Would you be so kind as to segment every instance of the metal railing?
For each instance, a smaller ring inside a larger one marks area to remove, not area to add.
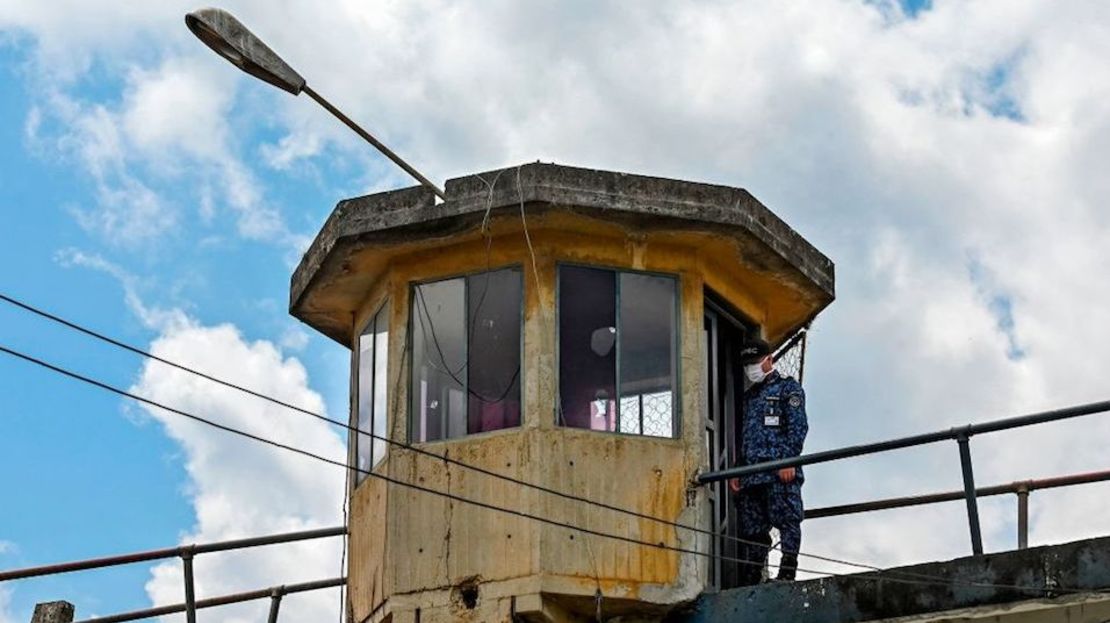
[[[332,579],[278,586],[232,594],[195,601],[194,606],[196,610],[268,598],[272,599],[267,621],[271,623],[277,623],[281,600],[285,595],[342,586],[346,583],[346,578],[341,577]],[[182,603],[139,610],[102,617],[81,620],[74,623],[119,623],[184,612],[188,613],[188,604]]]
[[[346,581],[344,577],[280,586],[201,600],[196,600],[193,567],[193,557],[202,554],[347,535],[347,528],[343,526],[200,544],[193,544],[76,561],[65,562],[0,572],[0,582],[174,558],[181,558],[183,568],[185,602],[181,604],[157,607],[87,620],[81,623],[106,623],[110,621],[128,621],[184,611],[188,623],[196,623],[196,609],[271,597],[270,622],[276,623],[282,597],[287,594],[340,586]]]
[[[1008,494],[1015,494],[1017,498],[1017,533],[1018,549],[1026,549],[1028,545],[1028,511],[1029,495],[1032,491],[1092,483],[1110,481],[1110,470],[1041,479],[1017,481],[1011,483],[977,488],[974,495],[979,498]],[[865,502],[831,506],[805,510],[805,520],[841,516],[851,514],[909,507],[961,500],[966,495],[962,490],[881,499]]]
[[[973,553],[978,556],[983,553],[982,539],[970,448],[970,438],[975,435],[986,434],[1106,412],[1110,410],[1110,401],[1103,401],[1059,409],[952,428],[945,430],[808,454],[701,474],[697,478],[698,484],[706,484],[747,475],[868,455],[955,439],[958,446],[964,487],[962,495],[966,502],[969,528]]]

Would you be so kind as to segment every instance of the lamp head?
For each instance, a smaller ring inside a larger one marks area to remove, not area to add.
[[[249,74],[294,95],[298,95],[307,82],[281,58],[231,14],[221,9],[205,8],[188,13],[185,17],[186,25],[194,35],[219,55]]]

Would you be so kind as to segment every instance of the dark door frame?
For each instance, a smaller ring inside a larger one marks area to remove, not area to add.
[[[703,431],[710,471],[722,469],[735,465],[740,444],[740,428],[737,424],[742,408],[744,384],[742,372],[737,359],[738,350],[747,337],[760,334],[758,325],[730,309],[707,289],[704,296],[703,341],[704,356],[702,389],[704,402],[703,414]],[[739,563],[722,559],[739,557],[737,542],[729,538],[739,536],[738,520],[727,482],[721,481],[708,486],[710,529],[716,536],[712,539],[710,565],[708,578],[710,587],[720,590],[737,587],[739,578]]]

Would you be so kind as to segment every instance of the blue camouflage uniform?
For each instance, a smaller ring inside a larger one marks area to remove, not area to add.
[[[789,484],[781,482],[776,470],[742,477],[740,491],[737,496],[741,538],[760,544],[744,547],[743,558],[754,563],[747,573],[758,573],[765,563],[770,543],[770,530],[773,526],[780,531],[783,556],[779,577],[792,579],[797,565],[797,553],[800,549],[801,533],[800,524],[803,518],[801,491],[804,476],[802,468],[797,467],[795,480]],[[808,429],[804,392],[799,381],[773,370],[762,382],[745,392],[742,429],[741,464],[747,465],[801,455]]]

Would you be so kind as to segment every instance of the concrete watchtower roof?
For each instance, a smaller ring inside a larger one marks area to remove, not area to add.
[[[830,260],[744,189],[740,188],[557,165],[537,162],[448,180],[445,187],[448,200],[436,206],[431,190],[418,186],[342,200],[325,223],[291,277],[290,314],[345,345],[349,343],[353,313],[375,274],[353,268],[356,257],[373,248],[448,237],[477,227],[488,210],[494,213],[526,206],[528,212],[554,207],[639,228],[711,231],[714,235],[728,237],[738,243],[744,262],[757,270],[776,273],[808,300],[813,316],[834,300],[834,266]]]

